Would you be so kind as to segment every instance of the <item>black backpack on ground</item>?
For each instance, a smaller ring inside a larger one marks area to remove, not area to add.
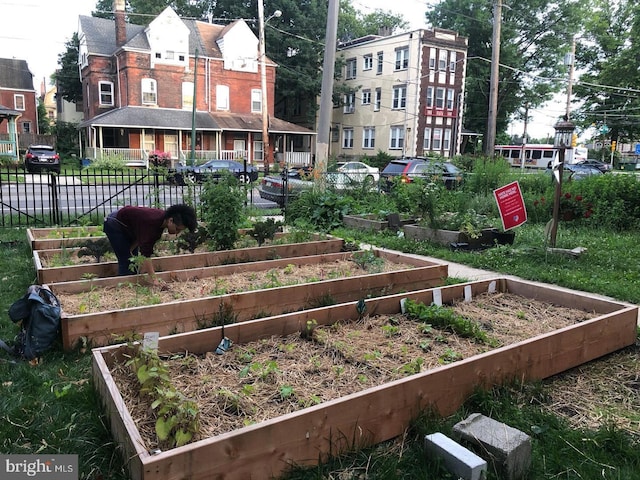
[[[59,300],[48,288],[37,285],[31,285],[25,295],[11,305],[8,312],[9,316],[14,323],[21,322],[21,329],[15,339],[14,345],[10,347],[0,339],[0,346],[15,356],[28,360],[39,357],[54,344],[59,337],[60,331],[61,309]]]

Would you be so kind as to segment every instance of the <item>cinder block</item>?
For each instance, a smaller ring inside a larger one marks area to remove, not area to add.
[[[486,478],[487,462],[463,446],[441,433],[436,433],[425,436],[425,449],[428,454],[434,455],[442,457],[447,469],[458,477],[467,480],[480,480]]]
[[[508,480],[518,480],[525,477],[530,467],[531,461],[531,438],[524,433],[514,428],[478,413],[474,413],[464,420],[453,426],[452,434],[455,439],[478,447],[473,449],[488,460],[503,477]]]

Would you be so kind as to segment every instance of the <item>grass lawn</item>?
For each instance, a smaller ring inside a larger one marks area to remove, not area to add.
[[[426,413],[401,438],[336,459],[327,465],[291,472],[286,479],[378,479],[453,478],[436,462],[426,461],[422,450],[424,434],[440,431],[448,435],[453,424],[473,412],[481,412],[532,435],[534,449],[530,479],[640,479],[640,383],[638,359],[640,355],[636,346],[540,384],[510,385],[475,394],[460,411],[450,418],[441,419]],[[114,443],[92,384],[89,353],[64,353],[57,349],[46,354],[39,365],[9,363],[7,355],[0,355],[0,447],[4,453],[41,453],[78,454],[80,461],[79,479],[128,479],[118,448]],[[409,251],[529,279],[602,294],[627,302],[640,303],[640,248],[636,234],[587,230],[560,224],[557,246],[563,248],[586,247],[588,252],[579,258],[545,253],[542,226],[526,225],[518,229],[513,247],[500,247],[478,252],[454,252],[446,248],[408,241],[391,234],[370,234],[341,228],[333,234],[399,250]],[[0,264],[2,268],[0,305],[5,312],[36,278],[25,229],[0,230]],[[18,330],[5,313],[0,321],[0,338],[11,340]],[[590,421],[583,421],[565,412],[569,406]],[[590,389],[577,389],[586,380],[595,379]],[[490,471],[488,479],[500,478]]]

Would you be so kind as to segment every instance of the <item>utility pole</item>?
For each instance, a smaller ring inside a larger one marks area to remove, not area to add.
[[[524,127],[522,139],[521,162],[521,170],[525,170],[525,156],[526,152],[527,134],[528,114],[530,105],[528,102],[525,104]]]
[[[492,56],[491,61],[490,90],[487,130],[483,145],[483,150],[485,155],[490,156],[494,156],[496,133],[498,96],[499,73],[500,45],[502,9],[502,0],[495,0],[493,12]]]
[[[320,188],[324,188],[325,182],[325,175],[327,168],[330,134],[330,121],[333,108],[332,101],[333,81],[335,65],[335,59],[337,30],[339,6],[339,0],[329,0],[326,30],[325,41],[325,51],[323,63],[323,72],[321,88],[321,96],[318,120],[317,133],[315,168],[319,175]]]

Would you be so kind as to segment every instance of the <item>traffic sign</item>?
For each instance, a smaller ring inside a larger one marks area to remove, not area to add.
[[[599,130],[602,135],[607,134],[609,131],[609,127],[605,124],[603,124],[600,128]]]
[[[640,155],[640,143],[637,143],[635,146],[635,153],[636,155]]]

